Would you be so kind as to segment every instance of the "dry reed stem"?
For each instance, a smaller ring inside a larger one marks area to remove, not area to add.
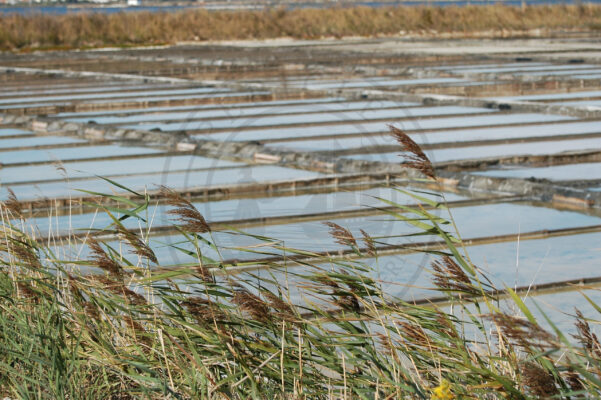
[[[7,188],[8,196],[6,200],[2,202],[2,203],[7,210],[15,216],[21,218],[23,217],[22,210],[22,206],[14,192],[11,188]]]
[[[181,223],[180,227],[186,231],[197,233],[204,233],[211,232],[211,229],[204,217],[191,203],[176,192],[162,185],[160,192],[167,200],[167,204],[174,207],[174,209],[168,210],[167,214],[173,215],[177,217],[176,220]]]
[[[331,222],[324,222],[322,223],[330,228],[329,233],[336,241],[336,243],[354,248],[358,246],[355,238],[349,230],[335,223]]]
[[[575,325],[577,329],[577,334],[573,335],[590,354],[598,358],[601,358],[601,344],[598,339],[596,334],[592,332],[590,326],[584,317],[580,310],[576,309],[576,313],[577,319]]]
[[[367,250],[367,254],[373,257],[377,256],[377,248],[375,242],[371,236],[365,231],[363,229],[359,229],[363,237],[362,239],[366,246]]]
[[[557,389],[553,375],[533,362],[523,363],[521,367],[522,382],[532,393],[540,398],[546,399],[559,394],[559,390]]]
[[[107,272],[118,279],[122,279],[124,274],[123,268],[105,252],[98,241],[94,238],[91,237],[87,239],[87,243],[90,249],[92,254],[91,259],[94,265]]]
[[[524,318],[500,313],[487,315],[500,329],[505,336],[520,346],[526,349],[537,348],[552,348],[557,347],[556,338],[537,324],[531,322]]]
[[[406,160],[404,164],[408,167],[417,170],[429,178],[435,179],[435,174],[433,166],[431,162],[419,145],[404,132],[400,129],[389,124],[389,128],[392,135],[401,146],[403,152],[408,153],[403,155]]]
[[[449,256],[443,256],[441,260],[436,260],[431,264],[433,271],[433,282],[442,289],[447,290],[464,292],[471,295],[476,296],[481,294],[481,291],[473,285],[470,279],[460,266]]]

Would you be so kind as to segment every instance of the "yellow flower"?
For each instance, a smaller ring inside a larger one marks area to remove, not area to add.
[[[450,383],[448,381],[443,379],[439,386],[438,386],[432,390],[431,400],[451,400],[455,399],[455,395],[451,391]]]

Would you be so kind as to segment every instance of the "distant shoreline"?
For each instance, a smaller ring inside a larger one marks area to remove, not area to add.
[[[27,3],[7,4],[0,4],[0,14],[19,14],[23,15],[34,14],[45,14],[60,15],[84,12],[91,12],[105,14],[111,14],[121,12],[168,12],[181,11],[186,9],[211,10],[261,10],[280,7],[291,10],[295,9],[314,8],[318,9],[329,8],[371,7],[375,8],[403,6],[467,6],[471,5],[486,6],[502,4],[511,6],[532,5],[557,5],[580,4],[577,0],[431,0],[379,0],[375,1],[357,0],[335,1],[331,0],[319,1],[258,1],[254,2],[236,1],[216,1],[198,2],[194,1],[154,2],[142,1],[140,5],[134,6],[129,5],[125,2],[118,3],[114,2],[108,3],[73,3],[65,4],[47,3],[31,4]],[[581,4],[601,4],[601,0],[582,1]]]
[[[128,8],[110,8],[116,12],[108,12],[108,8],[88,8],[104,12],[76,13],[0,13],[0,50],[9,51],[56,50],[165,45],[188,42],[274,39],[278,38],[309,39],[355,37],[428,37],[432,38],[455,37],[538,37],[601,32],[601,4],[516,6],[508,5],[464,6],[459,2],[448,7],[426,6],[348,7],[242,10],[175,9],[171,12],[119,12]],[[144,11],[144,6],[133,9]]]

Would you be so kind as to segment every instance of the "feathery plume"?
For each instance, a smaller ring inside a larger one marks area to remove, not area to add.
[[[91,251],[91,261],[97,266],[103,270],[118,278],[123,278],[123,269],[116,261],[109,257],[100,244],[95,238],[90,237],[88,240],[88,245]]]
[[[87,301],[83,304],[83,309],[86,316],[93,320],[98,320],[101,318],[98,309],[94,303]]]
[[[196,268],[197,273],[198,271],[198,275],[204,283],[215,283],[215,277],[209,268],[203,265],[197,265]]]
[[[135,305],[143,305],[147,304],[146,298],[130,289],[121,281],[116,281],[104,276],[97,276],[99,275],[88,278],[91,281],[95,281],[99,283],[104,286],[102,288],[114,294],[123,296],[130,304]]]
[[[429,159],[418,144],[414,141],[404,132],[400,129],[389,124],[389,128],[392,135],[401,146],[403,152],[408,153],[405,157],[406,159],[405,165],[410,168],[417,170],[433,180],[435,177],[434,167]]]
[[[369,234],[362,229],[360,229],[360,231],[363,237],[362,239],[365,244],[367,248],[367,254],[373,257],[377,256],[377,248],[373,239]]]
[[[20,281],[16,281],[16,285],[21,296],[27,298],[36,300],[37,296],[35,292],[28,283]]]
[[[568,368],[564,375],[564,379],[568,384],[571,390],[575,392],[582,392],[586,389],[585,388],[579,374],[571,368]]]
[[[332,222],[324,222],[322,223],[330,228],[329,233],[335,240],[336,238],[336,242],[342,245],[346,245],[350,247],[356,247],[357,243],[354,237],[351,232],[347,229],[339,225]]]
[[[390,338],[386,335],[380,332],[375,332],[375,336],[380,344],[384,350],[385,354],[389,355],[393,355],[394,349],[393,351],[394,347],[393,344]]]
[[[217,306],[210,300],[200,297],[191,297],[182,303],[191,315],[194,316],[199,323],[216,323],[224,320],[225,316]]]
[[[286,303],[283,299],[268,291],[264,291],[263,294],[269,302],[270,307],[274,309],[278,312],[277,315],[281,318],[290,321],[295,319],[294,313],[290,304]]]
[[[145,333],[146,331],[142,325],[137,321],[136,321],[128,315],[124,315],[122,316],[124,325],[128,327],[133,331],[137,333]]]
[[[559,391],[556,386],[554,378],[550,373],[535,363],[529,362],[523,364],[520,369],[521,370],[522,380],[523,384],[535,395],[543,398],[547,398],[559,394]]]
[[[334,303],[340,307],[340,308],[354,312],[361,312],[361,306],[357,298],[354,294],[344,294],[336,297]]]
[[[431,264],[433,271],[433,282],[439,287],[446,290],[459,291],[468,293],[473,295],[477,295],[480,293],[478,289],[473,286],[471,280],[459,265],[449,256],[443,256],[441,260],[436,260]]]
[[[42,265],[38,255],[36,247],[35,247],[29,243],[20,240],[16,238],[9,238],[7,242],[7,249],[13,256],[16,260],[20,261],[24,265],[36,269],[42,268]]]
[[[588,323],[584,317],[580,310],[576,309],[577,320],[575,325],[577,329],[577,334],[571,335],[577,339],[586,350],[597,357],[601,357],[601,345],[595,333],[593,333]]]
[[[160,190],[161,195],[167,199],[167,203],[175,208],[167,211],[167,214],[176,216],[176,220],[181,223],[181,228],[188,232],[201,233],[211,232],[211,228],[201,213],[188,201],[183,198],[176,192],[164,186],[162,186]]]
[[[555,347],[555,337],[552,335],[537,324],[535,324],[523,318],[512,316],[505,314],[496,314],[488,316],[501,330],[505,336],[524,348],[537,347]]]
[[[403,337],[407,339],[413,343],[417,345],[425,347],[429,347],[430,343],[426,333],[421,326],[407,322],[401,321],[399,324],[403,333]]]
[[[134,233],[126,229],[119,225],[118,231],[122,239],[126,240],[132,248],[132,253],[136,254],[147,259],[152,262],[156,264],[158,263],[156,256],[150,247],[144,242]]]
[[[456,338],[460,338],[455,327],[451,321],[449,316],[439,310],[436,310],[437,318],[436,316],[436,321],[439,325],[440,331],[445,333],[449,337]]]
[[[3,200],[3,204],[9,212],[10,212],[14,215],[21,218],[23,217],[22,210],[22,206],[17,197],[12,189],[9,188],[7,189],[8,193],[8,197],[4,202]]]
[[[245,288],[236,290],[232,299],[232,302],[240,307],[241,310],[249,314],[253,318],[258,321],[264,322],[270,319],[269,309],[266,303],[261,299],[257,296],[249,292]]]

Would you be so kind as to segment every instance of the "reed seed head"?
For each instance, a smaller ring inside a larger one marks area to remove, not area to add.
[[[7,249],[13,256],[17,260],[25,266],[29,267],[33,269],[42,269],[42,264],[37,251],[36,247],[26,241],[16,238],[12,237],[7,239]]]
[[[401,146],[403,152],[408,154],[404,155],[406,160],[405,165],[420,172],[431,179],[435,179],[435,174],[433,166],[431,162],[419,145],[404,132],[400,129],[389,124],[389,128],[392,135]]]
[[[375,243],[372,237],[366,232],[362,229],[360,229],[363,238],[362,239],[366,246],[367,250],[367,254],[373,257],[377,256],[377,248]]]
[[[564,375],[564,379],[569,386],[572,391],[577,392],[582,392],[586,389],[581,378],[579,374],[571,368],[570,368],[566,371]]]
[[[334,303],[343,309],[354,312],[361,312],[361,306],[359,301],[356,296],[357,295],[351,294],[344,294],[336,297]]]
[[[95,275],[95,276],[89,278],[90,282],[95,282],[101,285],[100,289],[105,290],[114,294],[124,297],[128,303],[135,306],[144,305],[148,304],[145,297],[135,292],[129,288],[120,280],[116,281],[111,278],[104,276]]]
[[[204,233],[211,232],[211,228],[201,213],[188,200],[184,199],[181,195],[169,188],[162,186],[160,190],[161,195],[167,200],[167,204],[174,207],[174,208],[167,211],[167,213],[176,217],[175,220],[181,223],[180,227],[185,231],[197,233]]]
[[[224,313],[219,308],[219,307],[210,300],[200,297],[190,297],[182,303],[191,315],[195,317],[197,321],[204,324],[207,323],[217,323],[223,321],[225,317]]]
[[[7,188],[8,194],[6,201],[1,202],[7,210],[15,216],[21,218],[23,217],[22,210],[22,205],[18,199],[14,192],[11,188]]]
[[[433,282],[439,287],[445,290],[458,291],[467,293],[473,295],[478,295],[480,292],[472,283],[470,279],[461,267],[449,256],[443,256],[441,260],[436,260],[431,264],[433,271]]]
[[[322,223],[330,228],[329,233],[336,241],[337,243],[351,247],[357,247],[357,243],[355,238],[349,230],[335,223],[331,222],[324,222]]]
[[[196,269],[198,277],[204,282],[209,284],[213,284],[216,282],[215,277],[209,268],[203,265],[197,265],[195,269]]]
[[[142,257],[156,264],[158,263],[156,256],[151,248],[134,233],[120,226],[118,229],[119,234],[121,238],[128,242],[128,243],[132,249],[132,253]]]
[[[493,314],[488,316],[501,330],[506,337],[515,343],[524,348],[543,347],[556,347],[557,344],[554,336],[538,325],[531,322],[523,318],[498,313],[500,314]]]
[[[291,305],[286,302],[278,296],[268,291],[263,292],[264,297],[268,300],[270,307],[277,311],[278,317],[287,321],[296,320],[295,315],[291,306]]]
[[[559,391],[555,383],[555,380],[552,374],[538,365],[532,362],[528,362],[523,364],[520,369],[521,371],[523,385],[531,391],[532,393],[540,398],[548,398],[559,394]]]
[[[108,255],[97,240],[94,238],[90,237],[87,242],[89,247],[91,251],[91,260],[96,266],[114,276],[118,278],[123,278],[124,273],[122,267],[114,260],[110,257]]]
[[[37,296],[35,292],[28,283],[21,281],[17,281],[16,284],[19,293],[21,297],[22,297],[36,300]]]
[[[263,322],[270,320],[269,307],[262,299],[244,289],[237,289],[233,295],[232,302],[240,307],[240,309],[248,314],[255,320]]]
[[[577,333],[571,336],[577,339],[586,350],[591,354],[597,357],[601,357],[601,345],[596,334],[592,332],[589,324],[586,320],[581,312],[577,308],[576,310],[577,319],[575,325],[577,329]]]

